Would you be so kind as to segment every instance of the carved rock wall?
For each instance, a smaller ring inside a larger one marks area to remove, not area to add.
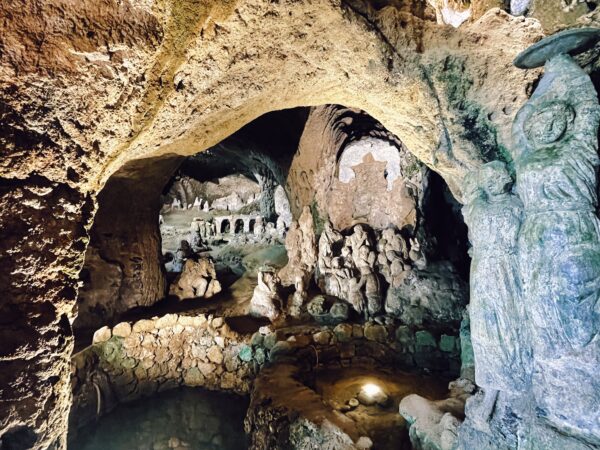
[[[169,158],[142,160],[127,165],[112,177],[98,196],[98,211],[90,233],[91,237],[81,277],[83,286],[79,293],[78,304],[79,312],[74,327],[93,327],[113,320],[121,313],[138,306],[149,306],[165,297],[166,283],[161,254],[161,241],[158,218],[161,205],[160,198],[161,191],[180,163],[181,158]]]

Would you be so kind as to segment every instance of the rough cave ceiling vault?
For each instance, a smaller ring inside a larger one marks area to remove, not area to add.
[[[19,73],[19,81],[5,86],[9,104],[29,129],[51,129],[51,141],[64,152],[61,156],[45,155],[52,170],[45,170],[53,180],[79,184],[94,190],[129,159],[175,153],[190,155],[212,146],[257,117],[272,110],[329,103],[364,109],[398,136],[413,153],[444,176],[456,193],[465,168],[489,158],[489,146],[506,146],[514,110],[523,103],[535,74],[512,68],[513,57],[542,34],[535,21],[513,18],[497,10],[456,31],[391,7],[361,14],[340,1],[265,2],[256,0],[232,2],[164,3],[161,8],[138,2],[119,5],[106,0],[107,12],[92,6],[90,1],[81,2],[81,10],[65,9],[65,15],[96,15],[97,29],[75,39],[55,28],[42,46],[8,54],[2,73]],[[27,155],[17,152],[4,163],[5,176],[19,178],[40,170],[39,151]],[[480,127],[490,142],[479,143],[465,127]],[[20,23],[17,19],[9,27],[5,42],[10,43]],[[34,107],[25,111],[18,97],[22,91]],[[39,118],[32,110],[43,103],[50,113]],[[111,23],[113,16],[127,12],[128,19]],[[117,26],[117,30],[106,30],[101,24]],[[42,53],[55,52],[54,59]],[[39,53],[34,62],[30,53]]]

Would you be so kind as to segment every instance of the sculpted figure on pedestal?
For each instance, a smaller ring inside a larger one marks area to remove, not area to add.
[[[470,400],[468,407],[472,409],[470,417],[482,429],[492,413],[498,391],[513,393],[523,392],[530,387],[531,355],[527,330],[523,325],[526,321],[517,258],[517,240],[522,218],[522,205],[519,199],[509,191],[513,182],[503,162],[495,161],[482,166],[479,171],[470,173],[465,181],[465,205],[462,212],[469,229],[469,239],[472,245],[472,258],[470,276],[470,300],[471,336],[475,358],[475,377],[477,385],[484,390],[483,398],[479,396]]]
[[[316,238],[314,228],[314,224],[310,208],[306,206],[303,211],[298,222],[292,221],[285,240],[285,244],[288,255],[288,264],[280,271],[279,275],[282,281],[283,285],[288,286],[294,283],[297,276],[301,276],[307,284],[314,271],[317,264],[317,257]]]
[[[306,290],[305,284],[302,276],[297,276],[294,285],[295,287],[295,291],[290,298],[288,308],[289,315],[295,318],[300,318],[302,311],[302,309],[308,298],[308,294]]]
[[[532,334],[534,361],[533,389],[538,409],[544,419],[560,430],[580,436],[593,444],[600,445],[600,343],[598,336],[600,321],[600,223],[597,216],[598,125],[600,116],[597,93],[589,77],[566,52],[578,53],[587,34],[596,43],[600,34],[598,30],[581,29],[564,32],[541,41],[518,58],[516,64],[527,69],[545,63],[545,73],[532,97],[518,113],[513,126],[514,147],[513,152],[517,177],[517,191],[524,204],[524,220],[519,238],[519,255],[524,287],[525,304]]]
[[[278,318],[282,311],[282,300],[279,292],[280,286],[280,280],[273,268],[269,267],[260,267],[258,274],[258,284],[253,293],[250,308],[250,313],[257,316],[266,317],[272,322]]]

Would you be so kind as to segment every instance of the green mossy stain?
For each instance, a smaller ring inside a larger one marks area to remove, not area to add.
[[[484,162],[500,160],[506,163],[510,172],[514,175],[514,165],[511,157],[507,149],[498,143],[496,128],[487,115],[479,105],[467,99],[470,90],[474,84],[473,79],[466,73],[464,60],[454,56],[448,56],[441,69],[434,68],[433,71],[436,81],[444,85],[448,102],[457,115],[463,130],[462,137],[472,142],[479,151]]]
[[[315,230],[316,235],[319,236],[323,232],[324,228],[325,221],[327,220],[327,215],[321,216],[318,205],[315,198],[310,205],[311,212],[313,219]]]
[[[245,345],[243,345],[240,349],[239,353],[238,354],[239,359],[245,362],[248,362],[252,360],[253,356],[253,351],[252,347]]]
[[[416,332],[416,346],[420,348],[427,347],[431,347],[436,348],[436,340],[430,332],[423,330]]]
[[[113,336],[105,342],[93,345],[94,350],[100,359],[116,367],[124,367],[123,363],[125,359],[122,342],[123,338],[117,336]]]

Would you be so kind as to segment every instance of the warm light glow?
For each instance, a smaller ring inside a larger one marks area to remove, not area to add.
[[[378,386],[372,383],[368,383],[363,386],[362,389],[367,396],[372,397],[382,392],[382,389]]]

